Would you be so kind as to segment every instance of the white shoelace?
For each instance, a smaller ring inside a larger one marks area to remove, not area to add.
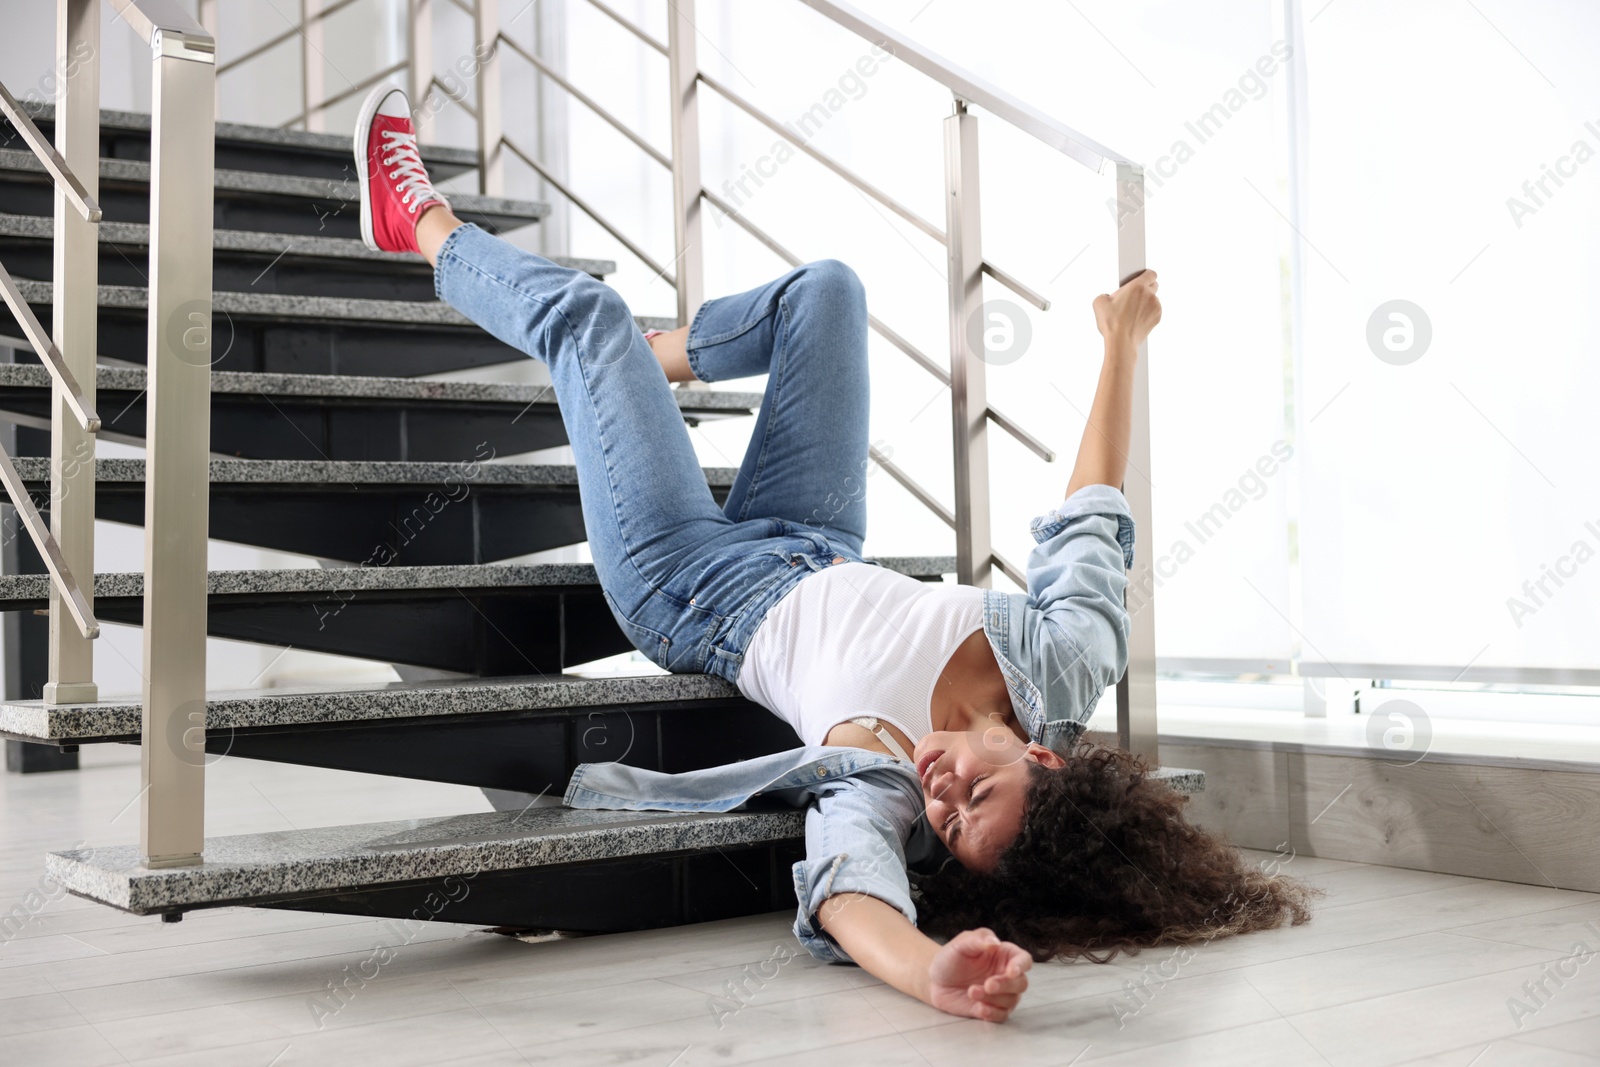
[[[420,160],[414,133],[409,134],[394,130],[383,130],[388,153],[381,158],[382,166],[395,168],[389,171],[390,180],[400,178],[395,188],[403,193],[401,202],[408,205],[408,212],[415,213],[418,205],[430,199],[444,200],[433,187]]]

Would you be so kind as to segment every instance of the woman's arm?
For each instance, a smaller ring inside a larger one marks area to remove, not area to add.
[[[1003,1023],[1026,989],[1031,958],[1021,947],[1000,940],[988,929],[965,931],[942,947],[919,931],[898,909],[877,898],[859,893],[844,893],[828,897],[816,913],[822,926],[858,964],[885,983],[942,1011]]]
[[[1095,397],[1082,438],[1066,496],[1070,496],[1085,485],[1104,484],[1120,489],[1124,483],[1131,432],[1133,380],[1140,346],[1161,317],[1155,272],[1146,270],[1126,283],[1113,295],[1101,294],[1093,303],[1097,324],[1105,340],[1105,355]]]

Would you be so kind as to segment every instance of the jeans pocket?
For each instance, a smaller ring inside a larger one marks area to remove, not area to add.
[[[637,650],[663,669],[668,669],[671,640],[668,636],[648,627],[635,623],[620,610],[609,592],[602,588],[602,594],[608,607],[622,630]]]

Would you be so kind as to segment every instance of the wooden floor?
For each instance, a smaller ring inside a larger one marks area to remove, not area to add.
[[[193,914],[177,925],[133,918],[75,899],[43,900],[42,854],[52,848],[132,842],[137,837],[137,752],[118,748],[88,754],[91,765],[76,773],[0,778],[0,1063],[18,1065],[143,1063],[279,1067],[295,1064],[635,1064],[659,1067],[756,1062],[812,1066],[1120,1063],[1377,1065],[1413,1063],[1453,1067],[1600,1064],[1600,896],[1296,856],[1283,866],[1328,892],[1311,925],[1205,945],[1188,961],[1166,949],[1111,965],[1040,965],[1024,1006],[1003,1026],[954,1019],[926,1008],[849,967],[819,965],[799,953],[786,914],[638,934],[527,943],[444,923],[409,933],[369,920],[245,910]],[[225,759],[210,768],[209,833],[232,833],[487,810],[473,790]],[[341,1002],[327,992],[350,976],[349,993]],[[375,963],[379,944],[395,947]]]

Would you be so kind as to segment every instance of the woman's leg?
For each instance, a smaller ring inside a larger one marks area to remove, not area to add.
[[[867,317],[864,288],[852,269],[838,260],[826,259],[798,266],[772,282],[746,292],[704,301],[685,338],[682,358],[697,379],[710,382],[768,373],[764,397],[740,471],[723,509],[733,521],[772,516],[824,534],[835,545],[859,557],[866,530],[865,481],[868,465],[869,376],[867,358]],[[673,339],[657,337],[667,350],[664,365],[674,365]]]
[[[472,224],[461,224],[443,207],[428,210],[416,230],[420,249],[435,265],[436,295],[502,341],[547,363],[577,467],[585,526],[600,583],[623,616],[632,617],[685,562],[744,533],[715,504],[665,376],[619,293],[598,280],[507,243]]]

